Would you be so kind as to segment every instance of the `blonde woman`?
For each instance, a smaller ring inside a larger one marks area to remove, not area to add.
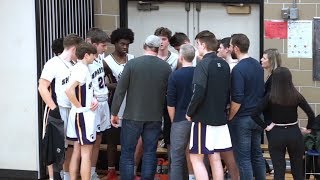
[[[261,64],[267,74],[267,79],[265,83],[265,89],[264,96],[269,93],[270,93],[271,88],[271,84],[272,74],[274,70],[278,67],[281,67],[282,63],[281,56],[278,50],[278,49],[271,48],[266,50],[265,50],[261,59]],[[263,113],[264,117],[264,121],[269,122],[271,122],[271,114],[269,109],[266,109]],[[273,171],[270,167],[267,161],[265,159],[266,167],[266,171],[269,173],[273,173]],[[263,144],[264,142],[264,133],[262,133],[261,143]]]
[[[268,49],[263,52],[263,55],[261,59],[261,64],[264,69],[267,73],[267,80],[265,83],[265,96],[269,91],[270,93],[271,87],[271,79],[272,73],[277,67],[281,67],[282,63],[281,56],[278,50],[279,49]]]
[[[270,93],[271,87],[272,74],[274,70],[278,67],[281,67],[282,62],[280,53],[279,52],[277,49],[268,49],[263,52],[263,55],[261,59],[261,64],[264,69],[267,73],[267,79],[265,83],[265,89],[264,96]],[[266,122],[270,122],[270,124],[272,120],[271,117],[271,113],[269,109],[265,109],[267,110],[263,111],[264,121]],[[264,139],[263,137],[262,139]]]

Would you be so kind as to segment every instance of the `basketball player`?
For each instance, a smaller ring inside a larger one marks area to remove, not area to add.
[[[169,41],[172,36],[172,32],[167,28],[163,27],[160,27],[156,29],[154,35],[159,36],[161,39],[161,45],[159,49],[158,56],[160,58],[167,62],[170,66],[172,70],[173,71],[177,69],[178,61],[178,55],[168,50],[170,43]]]
[[[39,85],[38,89],[41,96],[46,105],[46,112],[53,117],[64,120],[64,135],[66,135],[67,124],[69,113],[71,106],[70,102],[65,94],[65,90],[69,81],[71,62],[73,60],[77,61],[77,57],[75,55],[76,46],[84,40],[82,38],[74,34],[70,34],[64,38],[63,44],[64,48],[63,52],[58,56],[56,56],[51,59],[47,61],[43,68],[41,76],[39,80]],[[68,180],[69,175],[68,171],[68,164],[69,154],[67,151],[66,156],[66,160],[63,165],[64,175],[64,179]],[[48,166],[49,178],[52,179],[59,179],[59,171],[54,177],[53,173],[53,169],[52,165]],[[60,166],[58,169],[62,169]],[[64,147],[67,148],[67,145]]]
[[[185,33],[181,32],[175,32],[175,33],[170,39],[170,44],[175,50],[179,52],[180,50],[181,45],[186,44],[191,44],[191,42],[189,38]],[[200,57],[198,52],[196,48],[194,49],[196,49],[195,56],[192,62],[194,67],[196,66],[197,62],[201,60],[203,58],[201,57]],[[179,65],[179,60],[178,63]]]
[[[98,108],[96,112],[95,119],[97,127],[97,133],[96,140],[94,144],[93,149],[91,168],[91,180],[99,180],[98,176],[96,172],[96,165],[99,153],[102,136],[102,132],[111,127],[110,120],[110,111],[108,103],[108,89],[105,84],[105,75],[103,67],[103,59],[99,58],[103,55],[104,52],[107,48],[107,44],[110,40],[107,34],[102,30],[98,28],[92,28],[87,31],[86,37],[86,41],[92,44],[96,48],[97,52],[97,56],[91,65],[89,63],[89,70],[91,74],[93,88],[94,92],[94,96],[98,101]]]
[[[80,163],[80,174],[82,180],[90,180],[91,160],[93,145],[96,138],[96,132],[95,111],[98,105],[95,101],[97,100],[93,96],[93,90],[91,74],[89,71],[88,65],[93,63],[95,56],[97,52],[96,48],[92,45],[84,42],[78,46],[76,50],[76,54],[78,61],[76,65],[72,68],[70,77],[70,81],[66,90],[66,94],[72,105],[69,117],[67,133],[67,137],[69,140],[74,141],[74,148],[70,163],[70,174],[71,180],[77,180],[78,176],[78,172],[79,164]],[[80,162],[81,157],[81,164]]]
[[[104,67],[107,79],[107,86],[109,90],[109,97],[108,99],[110,107],[117,84],[120,78],[124,67],[128,61],[134,58],[134,56],[128,53],[128,49],[130,44],[134,42],[134,34],[131,29],[124,28],[120,28],[115,30],[111,33],[111,43],[114,44],[115,49],[114,52],[109,55],[104,59],[105,63],[105,67]],[[107,145],[108,173],[106,179],[110,180],[117,179],[115,168],[115,159],[117,150],[116,146],[120,144],[120,128],[111,127],[110,129],[106,130],[106,139],[108,146]],[[119,117],[122,119],[123,114],[125,106],[125,98],[119,112]],[[108,137],[113,137],[109,139]]]
[[[197,46],[199,53],[203,58],[197,65],[194,71],[193,82],[193,94],[189,106],[188,106],[186,118],[190,121],[192,120],[190,140],[190,157],[196,178],[196,179],[207,180],[209,179],[208,173],[203,160],[205,155],[208,155],[213,179],[223,179],[223,170],[220,156],[220,152],[226,151],[232,148],[231,140],[227,123],[227,119],[225,111],[227,103],[229,100],[230,68],[227,62],[217,56],[215,52],[218,46],[218,42],[215,36],[212,32],[205,30],[197,34],[196,37]]]

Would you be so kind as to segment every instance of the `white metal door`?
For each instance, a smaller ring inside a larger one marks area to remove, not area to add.
[[[159,10],[144,11],[138,10],[137,6],[140,1],[128,1],[128,27],[134,31],[135,35],[135,40],[128,51],[136,56],[142,55],[143,51],[142,45],[147,36],[154,33],[155,29],[162,26],[168,28],[173,32],[183,32],[187,34],[192,42],[195,36],[199,31],[206,30],[212,31],[218,39],[230,36],[235,33],[245,33],[249,38],[251,43],[249,52],[252,57],[259,59],[260,45],[260,26],[259,19],[260,21],[259,5],[255,4],[251,4],[251,14],[243,14],[231,15],[227,13],[224,5],[220,3],[201,3],[199,7],[199,3],[186,3],[190,5],[190,11],[187,11],[185,2],[152,2],[151,6],[158,6]]]
[[[249,55],[259,60],[260,48],[260,22],[259,24],[260,16],[259,4],[251,4],[251,14],[228,14],[224,5],[215,3],[201,3],[201,9],[198,20],[199,22],[199,27],[200,31],[205,30],[209,30],[215,34],[218,39],[222,39],[222,38],[230,36],[236,33],[242,33],[247,35],[250,41]]]
[[[135,38],[134,43],[130,45],[129,52],[134,55],[138,56],[142,55],[143,51],[143,45],[144,41],[148,35],[154,34],[154,31],[159,27],[165,27],[169,28],[173,32],[181,32],[188,33],[188,23],[191,16],[185,9],[185,3],[181,2],[153,2],[152,5],[154,6],[158,6],[160,10],[142,11],[137,9],[138,1],[128,1],[128,28],[131,28],[135,34]]]

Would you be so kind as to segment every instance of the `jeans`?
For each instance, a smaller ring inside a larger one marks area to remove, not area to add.
[[[291,170],[294,180],[304,180],[303,167],[304,144],[302,135],[298,125],[293,125],[291,126],[285,126],[283,127],[275,126],[271,131],[267,132],[268,146],[270,154],[274,169],[274,180],[281,180],[285,178],[286,163],[285,156],[287,150],[290,158]]]
[[[141,134],[143,144],[143,152],[142,163],[141,176],[141,180],[153,180],[156,172],[157,160],[156,154],[158,139],[160,135],[161,129],[161,121],[138,121],[123,119],[122,123],[121,134],[121,147],[120,166],[120,170],[121,180],[134,180],[134,156],[135,150],[138,140]]]
[[[171,160],[170,179],[175,180],[182,180],[187,178],[188,173],[187,168],[186,155],[185,153],[188,146],[190,140],[190,136],[191,126],[192,122],[191,122],[185,120],[178,122],[173,122],[171,128],[171,134],[170,138],[171,144],[171,148],[170,152]]]
[[[262,128],[253,121],[249,115],[244,117],[235,117],[230,123],[229,121],[230,133],[231,137],[234,151],[237,163],[239,168],[240,178],[242,180],[252,180],[254,176],[256,180],[266,180],[266,170],[265,163],[260,145],[261,143],[261,138]]]
[[[165,146],[166,148],[169,144],[170,146],[170,141],[171,125],[172,125],[171,120],[169,116],[168,110],[167,107],[167,101],[165,101],[164,111],[163,116],[163,135]]]

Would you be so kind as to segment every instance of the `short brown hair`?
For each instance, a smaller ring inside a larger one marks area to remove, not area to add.
[[[110,42],[110,39],[106,32],[105,33],[102,29],[95,27],[91,27],[93,28],[90,28],[86,34],[86,38],[89,38],[91,41],[91,43],[98,43],[96,44]]]
[[[231,38],[230,37],[226,37],[224,38],[219,41],[219,45],[222,44],[224,48],[229,48],[230,46],[230,42]]]
[[[218,46],[218,42],[214,34],[211,32],[207,30],[203,30],[205,31],[202,31],[196,35],[195,39],[197,39],[202,43],[206,44],[207,50],[212,51],[216,51]]]
[[[64,38],[63,43],[64,48],[69,48],[73,46],[76,46],[83,42],[84,42],[83,38],[82,38],[75,34],[70,34],[68,35]]]
[[[181,46],[182,45],[186,43],[184,42],[190,42],[190,40],[186,34],[181,32],[176,32],[170,39],[170,45],[173,47],[177,46]]]
[[[84,43],[79,44],[76,49],[75,55],[76,55],[78,59],[83,59],[86,53],[89,54],[96,54],[97,52],[96,48],[91,44],[86,42],[82,42]]]
[[[160,27],[156,29],[154,33],[154,35],[159,36],[164,36],[168,38],[170,41],[171,36],[172,38],[172,33],[168,28],[162,27]]]
[[[250,43],[250,42],[247,36],[244,34],[238,33],[240,34],[235,34],[231,35],[231,41],[230,41],[233,46],[237,46],[239,49],[241,53],[247,53],[249,49]]]

